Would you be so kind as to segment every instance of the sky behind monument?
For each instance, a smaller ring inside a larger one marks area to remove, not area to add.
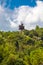
[[[31,30],[29,29],[33,29],[37,26],[35,25],[40,25],[38,26],[43,27],[43,0],[0,0],[0,30],[9,31],[14,31],[18,30],[18,27],[21,22],[23,22],[24,25],[26,29]]]

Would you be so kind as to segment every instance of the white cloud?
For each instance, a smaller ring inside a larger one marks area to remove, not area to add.
[[[22,21],[24,24],[26,29],[34,29],[36,25],[39,25],[40,27],[43,26],[43,2],[41,1],[36,1],[37,5],[38,6],[32,7],[26,6],[22,6],[18,8],[16,8],[14,9],[13,22],[14,22],[17,24],[13,24],[14,25],[10,27],[12,27],[17,26],[15,25],[18,24],[19,25]],[[40,23],[42,24],[39,24]]]
[[[17,30],[20,23],[23,22],[25,27],[25,28],[29,30],[30,29],[34,29],[36,25],[39,25],[41,27],[42,26],[43,28],[43,2],[41,1],[36,1],[37,5],[38,6],[33,7],[27,6],[21,6],[17,8],[14,9],[14,11],[8,10],[10,9],[5,9],[4,7],[0,6],[0,29],[5,30]]]
[[[0,5],[0,30],[9,30],[10,28],[9,24],[10,26],[10,22],[8,21],[7,20],[8,16],[10,15],[8,14],[6,9]],[[7,16],[6,17],[6,15],[7,15]]]

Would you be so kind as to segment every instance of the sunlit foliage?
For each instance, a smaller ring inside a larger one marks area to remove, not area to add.
[[[37,25],[35,30],[31,30],[29,31],[27,30],[23,30],[21,34],[21,31],[14,32],[13,30],[13,32],[7,31],[9,32],[0,31],[0,65],[43,65],[43,28],[39,28]]]

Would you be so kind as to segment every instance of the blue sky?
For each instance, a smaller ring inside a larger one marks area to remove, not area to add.
[[[13,31],[18,30],[18,27],[21,22],[21,20],[24,24],[25,28],[29,30],[29,29],[33,29],[37,26],[35,25],[40,25],[38,26],[43,27],[43,0],[0,0],[0,30],[9,31],[10,30],[11,31],[15,30]],[[39,10],[40,10],[40,11],[39,12]]]
[[[3,2],[6,2],[6,4],[5,7],[8,7],[9,6],[12,10],[14,7],[18,7],[23,5],[27,5],[32,7],[36,5],[36,0],[3,0],[1,1],[1,4],[3,4]],[[9,5],[10,5],[10,6]]]

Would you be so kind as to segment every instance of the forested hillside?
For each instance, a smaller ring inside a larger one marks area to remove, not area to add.
[[[14,32],[15,31],[11,32],[10,31],[8,32],[0,31],[0,65],[43,65],[43,28],[39,28],[38,25],[35,30],[26,30]]]

